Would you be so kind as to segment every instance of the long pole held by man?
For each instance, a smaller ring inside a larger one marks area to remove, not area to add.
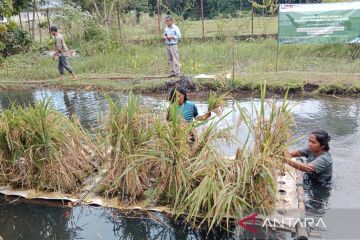
[[[178,47],[179,40],[181,39],[181,33],[179,28],[175,25],[172,17],[170,16],[166,16],[165,19],[166,26],[164,32],[163,39],[165,40],[167,61],[170,67],[170,73],[169,77],[176,77],[180,75],[180,61]]]
[[[73,68],[70,65],[68,61],[69,53],[69,51],[63,37],[58,31],[57,27],[55,26],[51,26],[50,29],[51,34],[55,37],[55,41],[56,49],[54,56],[54,60],[57,56],[58,58],[58,68],[60,76],[60,79],[64,79],[64,71],[67,70],[72,76],[73,81],[74,80],[78,78],[77,77],[74,72]]]

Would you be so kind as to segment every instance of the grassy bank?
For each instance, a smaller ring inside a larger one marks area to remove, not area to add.
[[[321,93],[358,93],[360,87],[358,83],[360,62],[356,55],[356,51],[349,45],[330,45],[318,46],[298,45],[280,46],[278,65],[278,72],[275,72],[276,66],[276,40],[261,40],[252,42],[235,42],[235,83],[229,83],[219,77],[218,81],[197,80],[199,90],[225,88],[235,91],[256,89],[265,79],[268,83],[270,90],[285,89],[289,86],[297,91],[311,91],[316,90]],[[63,81],[57,81],[57,63],[47,56],[31,53],[11,57],[0,67],[0,83],[3,88],[11,88],[37,86],[66,87],[73,88],[81,87],[120,90],[125,90],[133,89],[140,92],[162,91],[167,80],[163,79],[142,80],[140,76],[166,76],[168,69],[162,45],[128,45],[110,51],[96,52],[90,55],[81,56],[70,60],[80,78],[77,82],[67,80]],[[180,49],[183,74],[191,76],[202,73],[223,75],[232,72],[233,62],[233,49],[231,40],[202,43],[181,44]],[[132,77],[136,80],[111,80],[109,76],[121,76]]]

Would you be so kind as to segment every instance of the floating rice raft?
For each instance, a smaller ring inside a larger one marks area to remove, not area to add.
[[[10,197],[17,197],[29,200],[36,201],[40,200],[50,203],[56,203],[70,207],[81,205],[97,206],[116,209],[123,211],[135,210],[147,212],[147,211],[163,213],[169,215],[174,214],[169,207],[165,206],[144,207],[141,202],[136,205],[131,205],[125,204],[118,198],[107,198],[96,195],[91,191],[96,184],[101,181],[101,177],[102,171],[98,175],[90,177],[87,181],[87,183],[78,194],[67,194],[59,192],[46,192],[33,189],[15,189],[10,186],[0,186],[0,194]],[[302,219],[305,217],[304,194],[302,185],[303,179],[302,174],[291,167],[285,174],[277,176],[277,187],[280,196],[275,205],[275,208],[272,214],[268,216],[258,216],[255,225],[261,227],[265,221],[269,223],[270,227],[274,230],[288,231],[296,234],[299,239],[308,239],[308,232],[298,223],[295,225],[287,221],[283,221],[281,226],[275,224],[276,218],[280,222],[284,219]]]

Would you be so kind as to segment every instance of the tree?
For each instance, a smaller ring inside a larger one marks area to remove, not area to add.
[[[31,4],[31,0],[14,0],[12,1],[13,9],[13,15],[15,15],[19,14],[24,10],[30,7]]]
[[[21,13],[23,10],[28,8],[30,3],[29,0],[13,0],[13,15],[19,15],[20,26],[23,31],[23,25],[21,15]]]
[[[117,4],[123,1],[115,0],[103,0],[102,2],[98,1],[99,2],[95,1],[93,3],[97,17],[102,22],[108,29],[108,27],[112,21],[112,17],[116,8]]]
[[[149,5],[147,0],[125,0],[125,6],[126,6],[124,10],[127,12],[134,11],[136,16],[136,23],[139,24],[140,22],[140,17],[142,12],[148,12],[149,8]]]
[[[0,16],[4,17],[9,18],[12,16],[13,12],[13,8],[12,1],[10,0],[1,0],[0,3]]]
[[[94,0],[65,0],[65,4],[68,5],[75,5],[80,7],[85,11],[92,12],[94,9]]]
[[[63,31],[70,37],[70,41],[74,43],[74,40],[81,40],[83,36],[87,26],[87,24],[92,17],[89,13],[85,12],[84,13],[80,7],[75,7],[67,5],[65,5],[58,11],[57,11],[53,18],[54,23],[55,23],[62,26],[63,27]]]

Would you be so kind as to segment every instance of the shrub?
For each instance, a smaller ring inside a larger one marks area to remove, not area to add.
[[[4,56],[4,57],[21,53],[26,52],[29,48],[32,42],[29,36],[26,32],[21,30],[18,28],[7,27],[5,26],[7,30],[6,32],[1,32],[0,30],[0,55]],[[6,46],[4,48],[2,44]]]

